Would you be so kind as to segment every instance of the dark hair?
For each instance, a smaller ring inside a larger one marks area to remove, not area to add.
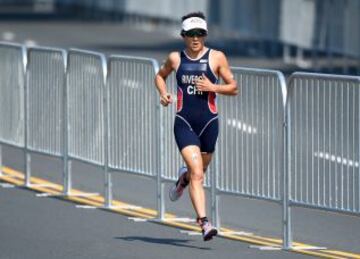
[[[200,12],[192,12],[187,14],[182,17],[182,21],[186,20],[187,18],[194,17],[198,17],[203,19],[206,20],[206,18],[204,14],[205,13],[203,13],[199,11]]]

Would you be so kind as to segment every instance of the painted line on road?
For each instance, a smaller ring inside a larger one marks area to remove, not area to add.
[[[180,222],[176,221],[177,216],[166,212],[164,221],[157,219],[157,211],[152,209],[140,207],[116,200],[114,200],[111,208],[104,208],[104,198],[100,195],[90,196],[82,195],[86,193],[79,190],[73,189],[72,188],[70,196],[64,196],[61,198],[85,206],[92,206],[104,209],[134,218],[147,219],[150,221],[164,225],[170,226],[193,232],[200,232],[199,226],[186,222]],[[237,235],[237,233],[245,233],[242,231],[237,231],[226,228],[221,228],[219,236],[230,239],[249,243],[254,245],[266,247],[272,247],[275,249],[281,249],[282,240],[274,238],[264,237],[253,235]],[[360,259],[360,254],[334,250],[308,250],[315,246],[294,242],[293,241],[294,249],[288,251],[326,258],[353,258]],[[30,185],[29,189],[39,192],[52,194],[55,195],[61,195],[63,190],[61,185],[36,177],[31,177],[31,181],[29,181],[35,185]],[[24,186],[24,174],[8,167],[2,167],[3,173],[0,177],[0,180],[18,186]]]

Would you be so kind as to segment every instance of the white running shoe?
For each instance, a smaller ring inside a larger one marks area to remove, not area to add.
[[[207,221],[206,221],[201,225],[203,238],[204,241],[208,241],[212,239],[212,238],[218,234],[218,232],[216,228],[211,225],[212,224]]]
[[[186,179],[187,167],[183,166],[185,167],[181,167],[178,172],[179,177],[177,182],[169,189],[169,197],[171,201],[177,201],[182,195],[184,190],[187,186],[189,183]]]

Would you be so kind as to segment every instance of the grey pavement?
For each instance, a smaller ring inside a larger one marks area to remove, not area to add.
[[[315,246],[325,246],[331,249],[360,253],[360,222],[358,217],[302,208],[292,208],[294,240]],[[257,235],[281,238],[281,206],[268,202],[232,196],[221,196],[220,211],[222,226],[231,228],[235,230],[251,232]],[[138,175],[131,175],[121,172],[113,172],[113,190],[115,199],[150,208],[156,208],[156,195],[155,181]],[[104,193],[104,177],[102,169],[78,162],[74,162],[73,169],[73,187],[83,191]],[[62,184],[61,160],[41,155],[33,154],[31,170],[33,175],[57,183]],[[195,217],[187,192],[181,200],[173,204],[166,196],[166,212],[175,213],[178,217]],[[24,153],[16,148],[4,147],[3,152],[3,163],[7,166],[22,171],[24,167]],[[45,199],[33,199],[28,204],[28,208],[32,207],[33,203],[49,202]],[[18,213],[13,211],[10,215],[18,215],[29,216],[27,212]],[[0,201],[2,213],[8,209]],[[275,254],[271,253],[266,255],[276,258]],[[167,227],[155,225],[162,229]],[[133,226],[128,220],[126,224]],[[59,207],[56,211],[62,211]],[[185,240],[188,236],[182,236]],[[49,212],[53,210],[49,207]]]
[[[221,238],[217,238],[209,242],[203,242],[199,236],[190,236],[180,233],[177,229],[153,223],[137,223],[130,221],[124,216],[100,210],[87,210],[75,208],[73,203],[53,198],[43,199],[35,197],[34,192],[24,189],[0,189],[0,259],[14,259],[71,258],[145,258],[149,259],[170,258],[207,258],[304,258],[308,256],[282,251],[263,251],[248,248],[248,244]]]

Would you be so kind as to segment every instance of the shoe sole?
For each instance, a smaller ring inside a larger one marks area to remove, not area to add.
[[[212,239],[212,238],[218,234],[218,231],[215,229],[213,229],[209,231],[209,232],[206,236],[205,235],[203,239],[205,240],[203,241],[208,241]]]
[[[170,188],[169,193],[169,198],[172,202],[176,201],[181,197],[172,197],[171,193],[172,193],[175,188],[176,190],[176,185],[174,185]]]
[[[174,186],[170,187],[169,194],[169,199],[173,202],[178,200],[182,195],[179,196],[174,198],[172,197],[171,192],[173,192],[174,189],[176,189],[176,185],[172,185]],[[181,176],[185,173],[187,172],[187,168],[185,167],[181,167],[179,170],[179,176]]]

